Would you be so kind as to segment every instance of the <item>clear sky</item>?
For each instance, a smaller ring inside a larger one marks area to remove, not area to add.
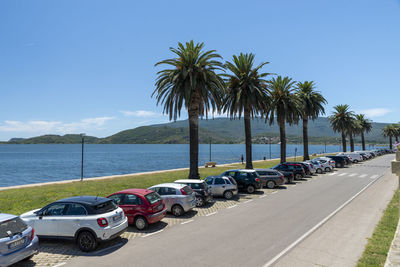
[[[1,0],[0,8],[0,141],[15,137],[29,137],[45,134],[84,133],[100,137],[108,136],[119,131],[145,125],[169,121],[167,117],[162,115],[162,109],[151,96],[158,68],[153,65],[160,60],[173,57],[168,47],[176,47],[177,43],[192,40],[205,43],[207,49],[215,49],[226,60],[231,60],[232,55],[242,52],[256,53],[256,62],[269,61],[263,71],[289,76],[298,81],[314,80],[318,88],[329,102],[326,108],[328,116],[332,111],[332,107],[338,104],[349,104],[352,110],[358,113],[365,113],[371,120],[379,122],[398,122],[400,107],[399,81],[400,61],[400,0],[330,0],[198,1],[126,1],[24,0]],[[182,120],[187,116],[184,110]]]

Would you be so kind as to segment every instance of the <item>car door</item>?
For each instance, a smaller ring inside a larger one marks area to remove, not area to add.
[[[37,235],[42,236],[59,236],[59,223],[63,218],[67,205],[66,203],[54,203],[42,210],[35,222],[34,228]]]
[[[143,204],[141,198],[137,196],[134,194],[125,194],[119,206],[123,209],[126,216],[127,216],[130,223],[133,223],[134,218],[137,214],[141,214],[142,212],[142,207],[141,205]]]
[[[209,177],[211,178],[206,178],[205,181],[209,187],[211,191],[211,194],[214,195],[219,195],[217,189],[215,184],[214,186],[214,180],[216,179]]]
[[[223,195],[223,194],[226,189],[225,190],[226,186],[225,181],[223,178],[218,177],[214,179],[214,190],[216,195]]]
[[[82,204],[76,203],[68,203],[64,214],[62,220],[59,221],[59,226],[58,233],[59,231],[59,236],[68,237],[74,237],[76,232],[87,223],[88,223],[88,213],[86,209]]]

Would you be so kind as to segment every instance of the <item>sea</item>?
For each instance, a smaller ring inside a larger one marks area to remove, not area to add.
[[[78,144],[0,144],[0,187],[66,180],[81,178],[82,158],[82,146]],[[133,173],[189,167],[189,144],[85,144],[83,154],[83,178]],[[239,162],[243,154],[245,159],[245,144],[204,144],[200,144],[199,149],[199,166],[203,165],[208,161],[214,161],[219,164]],[[260,160],[280,157],[280,144],[253,144],[253,160]],[[309,145],[309,153],[341,152],[341,145]],[[303,152],[303,144],[288,144],[287,149],[287,156],[299,156],[299,161]],[[361,149],[356,146],[356,150]]]

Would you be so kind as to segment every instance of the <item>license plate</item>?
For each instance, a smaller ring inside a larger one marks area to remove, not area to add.
[[[115,221],[119,221],[122,217],[122,216],[121,212],[119,215],[113,217],[113,218],[114,223]]]
[[[13,242],[8,245],[9,249],[12,249],[25,243],[25,238],[22,238]]]

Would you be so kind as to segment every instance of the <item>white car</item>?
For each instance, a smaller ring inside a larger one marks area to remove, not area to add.
[[[92,196],[77,196],[56,201],[40,209],[30,211],[19,216],[23,221],[34,229],[38,237],[51,237],[71,239],[75,239],[79,248],[83,251],[87,252],[95,250],[100,241],[110,240],[122,234],[128,228],[128,221],[122,209],[116,206],[112,200],[107,198]]]
[[[327,157],[317,157],[319,158],[315,158],[315,160],[323,160],[328,161],[329,165],[333,168],[337,167],[336,166],[336,162],[331,158]]]
[[[312,164],[316,171],[316,173],[321,174],[324,172],[324,168],[322,164],[317,160],[313,160],[315,159],[308,161],[309,162]]]
[[[349,157],[349,158],[353,163],[357,163],[363,161],[362,156],[360,154],[353,152],[341,152],[336,155],[338,156],[343,155]]]

